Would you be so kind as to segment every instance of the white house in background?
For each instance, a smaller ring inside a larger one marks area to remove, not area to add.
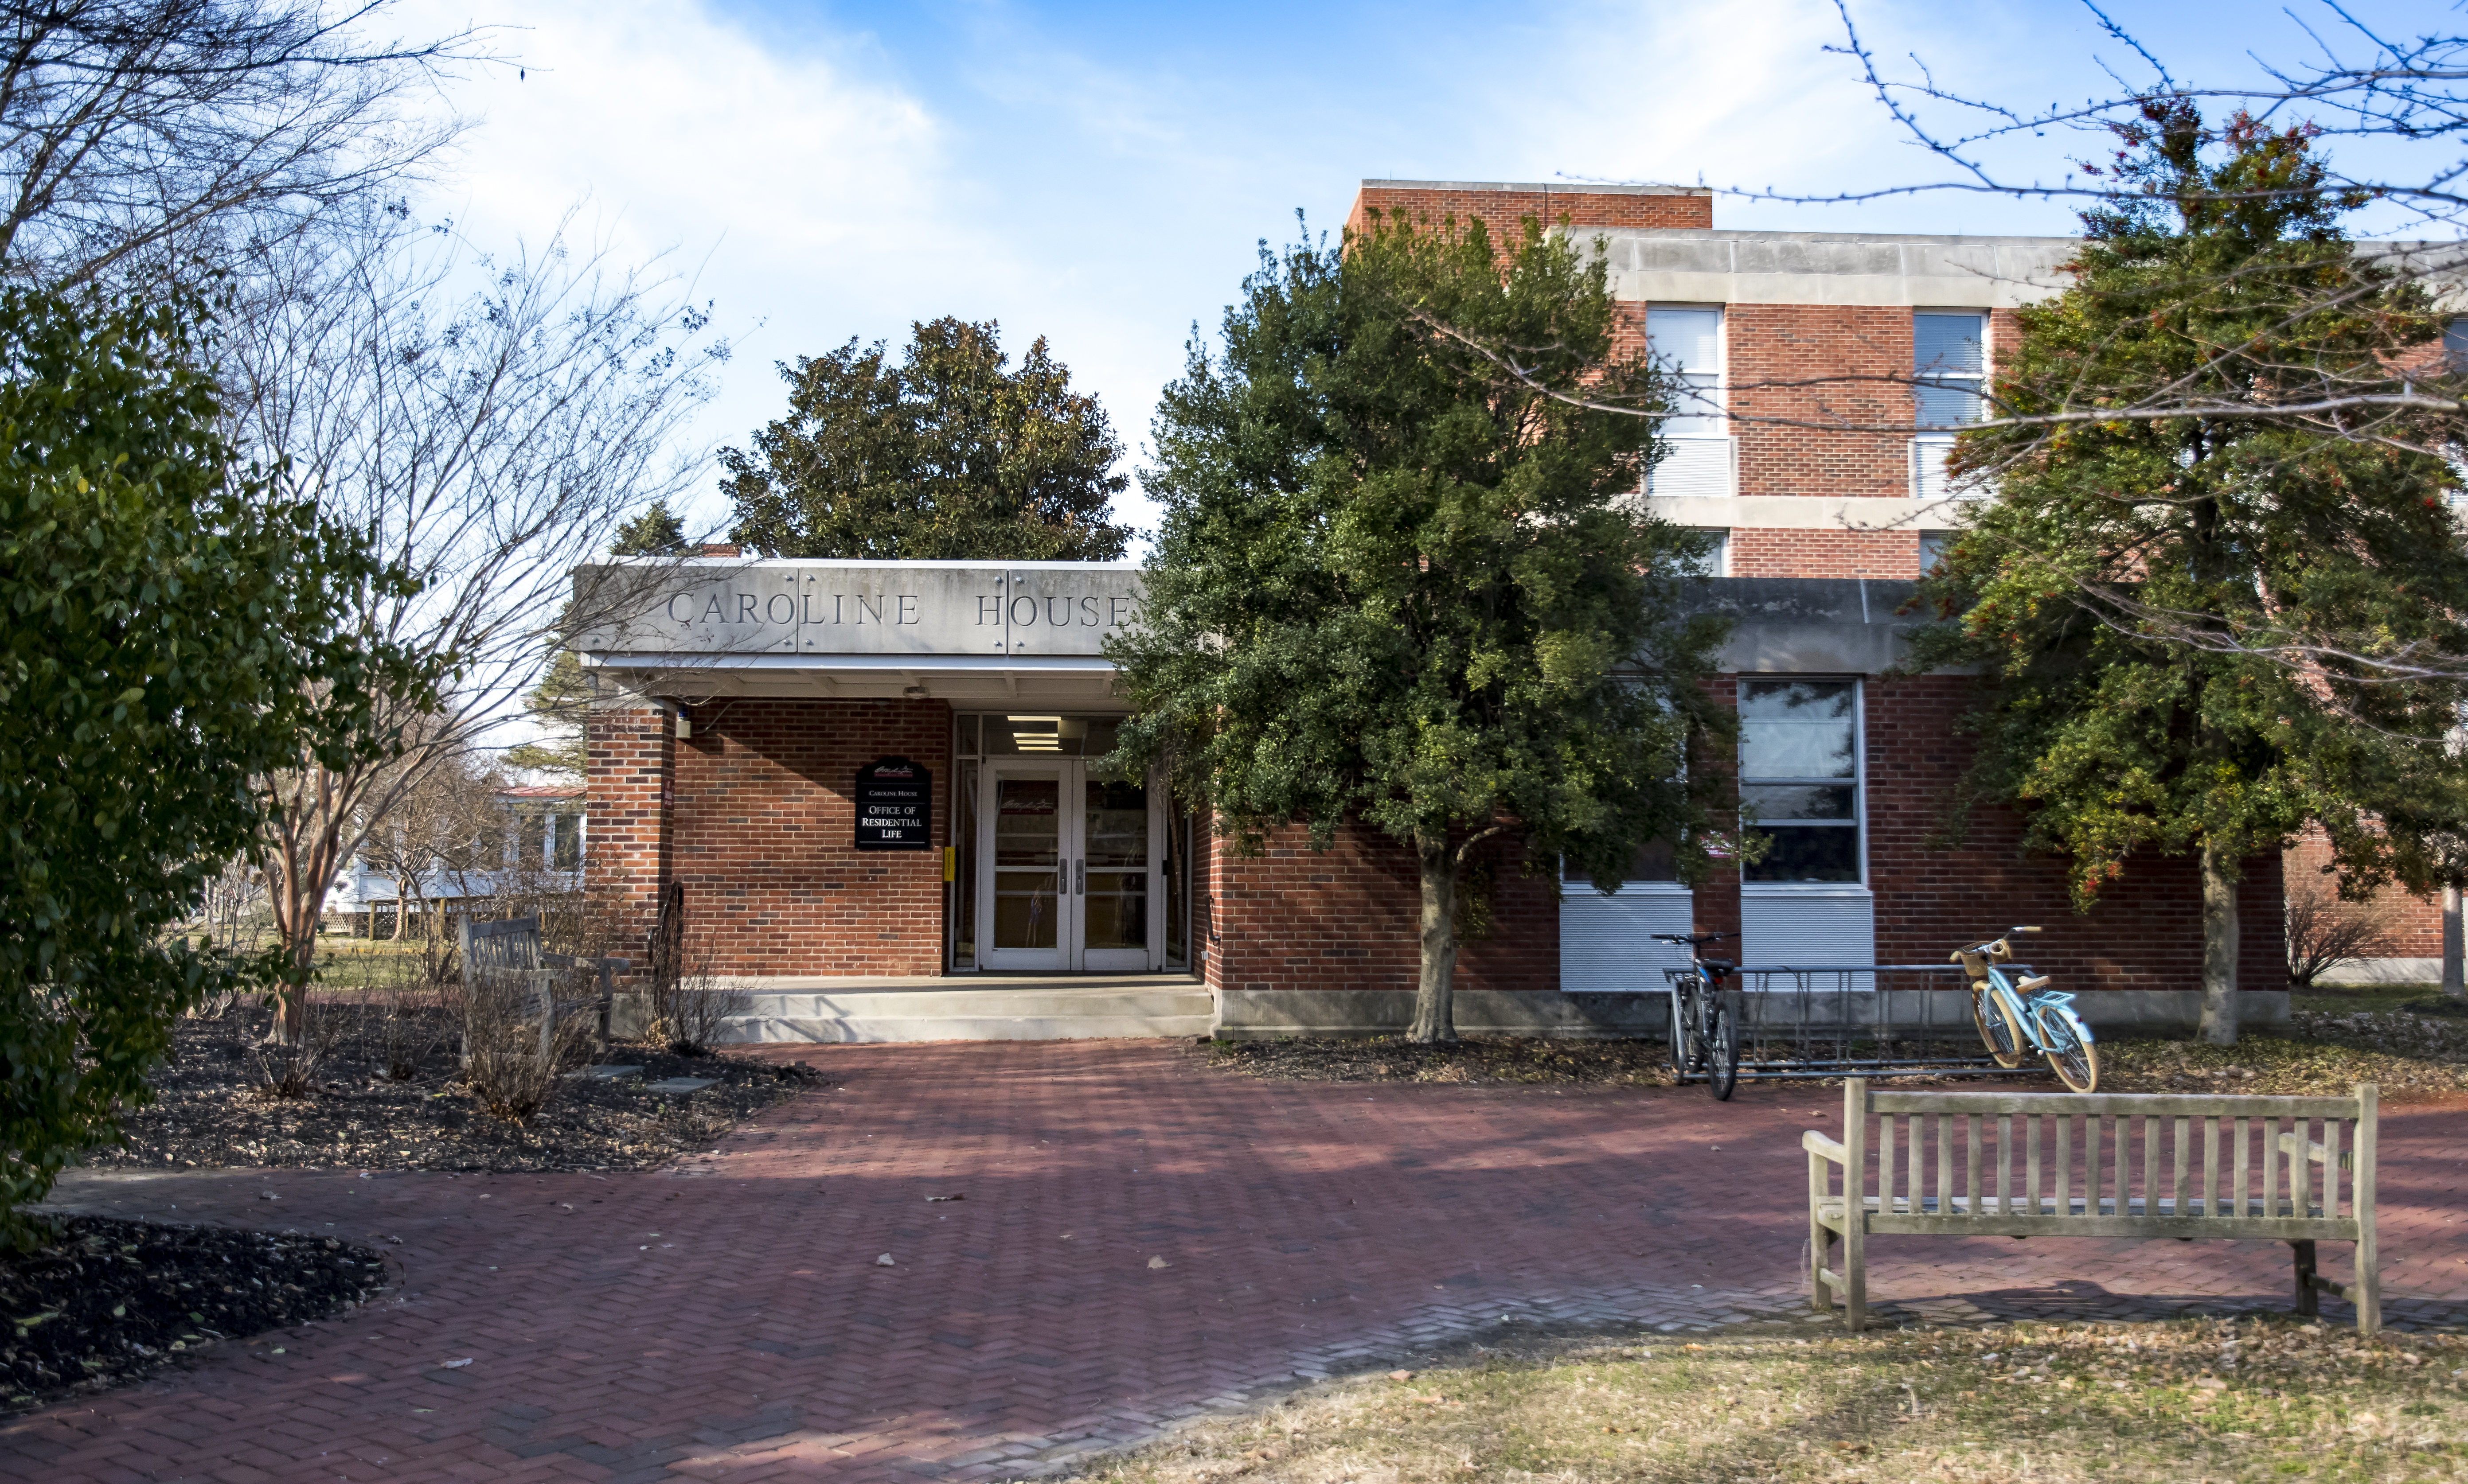
[[[512,786],[493,795],[507,817],[504,857],[482,869],[442,869],[428,877],[413,896],[432,910],[461,911],[510,891],[527,894],[583,890],[586,788],[580,785]],[[355,937],[371,934],[373,923],[390,920],[404,895],[395,876],[356,856],[339,875],[328,902],[329,916],[343,918]]]

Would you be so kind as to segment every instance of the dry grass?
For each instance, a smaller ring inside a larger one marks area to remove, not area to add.
[[[1829,1330],[1814,1337],[1549,1341],[1478,1348],[1405,1372],[1336,1381],[1242,1419],[1201,1424],[1085,1474],[1107,1484],[1202,1484],[1238,1478],[1264,1484],[1452,1484],[1506,1478],[1755,1484],[2068,1484],[2072,1481],[2271,1484],[2297,1478],[2358,1484],[2468,1478],[2468,1337],[2389,1336],[2363,1342],[2347,1330],[2250,1319],[2066,1326],[2024,1324],[1976,1330],[1920,1329],[1853,1337]]]

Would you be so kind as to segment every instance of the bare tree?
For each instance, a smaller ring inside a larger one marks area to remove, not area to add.
[[[419,43],[378,38],[375,33],[392,0],[327,5],[318,0],[0,0],[0,150],[10,187],[0,200],[0,268],[11,280],[59,285],[192,275],[197,268],[229,267],[249,242],[286,235],[330,209],[408,182],[460,131],[459,123],[439,117],[427,85],[455,64],[488,60],[482,33],[468,30]]]
[[[394,879],[397,887],[395,939],[406,937],[416,915],[423,941],[435,938],[436,925],[426,905],[430,882],[450,874],[468,871],[479,854],[477,841],[489,832],[497,781],[481,770],[468,753],[453,753],[415,766],[400,763],[404,777],[385,780],[374,792],[393,797],[391,806],[364,831],[365,840],[357,856]]]
[[[2386,955],[2389,950],[2389,913],[2380,902],[2342,901],[2333,882],[2318,875],[2291,879],[2285,887],[2286,948],[2290,985],[2310,989],[2319,975],[2342,963]]]
[[[710,370],[726,346],[697,343],[708,316],[664,294],[659,284],[572,247],[564,228],[541,250],[500,262],[413,225],[406,211],[361,207],[360,231],[292,236],[260,254],[233,329],[226,370],[240,441],[332,514],[372,533],[403,580],[365,587],[354,622],[371,642],[400,646],[428,661],[439,694],[389,697],[377,723],[393,758],[374,765],[309,758],[265,784],[274,803],[261,847],[277,923],[296,978],[277,1033],[296,1033],[328,883],[430,766],[469,753],[519,715],[517,701],[549,657],[555,638],[633,609],[665,570],[657,561],[604,567],[578,581],[573,569],[604,551],[627,515],[686,488],[699,463],[674,450],[685,418],[710,392]]]

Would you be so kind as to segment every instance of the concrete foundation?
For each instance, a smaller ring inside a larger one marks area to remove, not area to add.
[[[1583,1039],[1663,1038],[1669,998],[1664,994],[1461,991],[1454,995],[1454,1023],[1461,1034]],[[1249,992],[1221,991],[1215,1035],[1230,1039],[1401,1035],[1410,1023],[1413,995],[1390,992]],[[2182,1035],[2199,1024],[2199,991],[2089,991],[2076,993],[2075,1007],[2096,1033],[2117,1037]],[[1897,1025],[1934,1025],[1956,1037],[1973,1036],[1968,992],[1957,990],[1888,992],[1885,1011]],[[1796,1025],[1802,1016],[1814,1027],[1875,1023],[1876,996],[1816,994],[1802,1008],[1788,994],[1775,996],[1771,1019],[1751,1013],[1747,1024]],[[2250,1027],[2285,1022],[2290,1006],[2287,991],[2249,992],[2239,996],[2243,1023]]]
[[[737,1000],[719,1039],[727,1043],[847,1042],[1169,1038],[1195,1038],[1208,1033],[1213,1015],[1209,989],[1185,973],[1054,976],[976,975],[902,979],[810,980],[741,980],[730,985]]]

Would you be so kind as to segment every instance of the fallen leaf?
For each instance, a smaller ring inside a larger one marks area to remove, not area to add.
[[[466,1367],[473,1363],[472,1358],[465,1358],[442,1362],[441,1367],[449,1369]]]
[[[875,1261],[875,1266],[885,1267],[897,1267],[892,1254],[886,1252],[880,1255]]]
[[[1153,1256],[1146,1266],[1151,1269],[1161,1269],[1169,1267],[1171,1264],[1161,1256]]]
[[[965,1196],[961,1194],[939,1196],[930,1196],[926,1199],[928,1203],[948,1201],[957,1201],[965,1199]]]
[[[1411,1380],[1414,1374],[1412,1371],[1400,1369],[1388,1373],[1388,1379],[1397,1381],[1404,1381]]]

